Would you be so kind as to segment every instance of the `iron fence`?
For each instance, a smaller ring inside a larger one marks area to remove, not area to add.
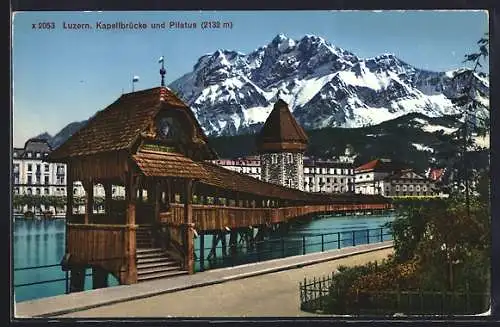
[[[490,293],[486,292],[458,291],[441,291],[407,290],[363,291],[356,292],[354,297],[350,298],[337,296],[337,290],[332,287],[334,272],[331,275],[299,282],[300,302],[300,307],[303,311],[333,314],[361,314],[368,315],[372,314],[391,315],[398,313],[409,315],[469,315],[482,313],[487,311],[490,303]]]
[[[226,267],[287,257],[297,255],[302,255],[320,252],[352,246],[376,243],[393,240],[392,231],[390,227],[381,227],[370,229],[343,231],[327,233],[313,233],[297,235],[277,236],[270,236],[269,238],[248,243],[239,241],[233,248],[226,238],[227,246],[216,246],[212,252],[212,247],[206,247],[201,244],[195,251],[195,265],[196,271],[202,271],[215,268]]]
[[[59,282],[65,282],[65,293],[68,294],[70,287],[69,283],[71,272],[66,269],[64,278],[57,278],[49,279],[38,281],[22,283],[14,284],[14,288],[24,287],[42,284],[54,283]],[[56,263],[47,265],[36,266],[13,268],[14,272],[33,270],[39,270],[58,267],[62,267],[60,272],[63,272],[63,265],[61,261],[60,263]],[[114,258],[109,258],[97,259],[91,261],[93,262],[111,261],[122,260],[126,259],[123,257],[116,257]],[[85,273],[84,277],[91,277],[93,273]],[[120,272],[124,272],[127,270],[120,270]]]

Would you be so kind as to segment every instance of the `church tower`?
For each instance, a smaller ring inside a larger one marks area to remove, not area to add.
[[[308,143],[308,139],[306,134],[302,128],[297,122],[289,110],[288,104],[279,98],[257,137],[257,148],[260,155],[261,169],[262,180],[296,189],[303,190],[304,186],[303,173],[303,157]]]

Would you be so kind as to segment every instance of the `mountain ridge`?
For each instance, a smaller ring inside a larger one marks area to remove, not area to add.
[[[193,71],[187,73],[169,85],[193,110],[208,135],[232,135],[244,133],[255,124],[264,122],[271,109],[277,93],[288,103],[292,112],[301,125],[307,128],[336,127],[357,127],[376,124],[411,112],[420,112],[429,116],[438,116],[458,113],[449,99],[458,93],[464,81],[452,80],[453,71],[437,72],[415,68],[392,54],[388,53],[365,59],[360,58],[350,52],[331,44],[321,37],[309,34],[297,41],[279,33],[269,44],[260,47],[248,54],[231,50],[219,49],[212,53],[201,56],[193,67]],[[490,84],[476,76],[477,81],[485,91]],[[481,111],[478,115],[485,116],[487,112]]]

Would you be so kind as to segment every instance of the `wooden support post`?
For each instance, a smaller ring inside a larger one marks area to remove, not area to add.
[[[212,257],[216,257],[216,248],[220,238],[220,234],[218,233],[212,235],[212,244],[210,252],[208,256],[209,261]]]
[[[223,257],[226,257],[227,255],[227,248],[226,239],[226,235],[225,231],[221,231],[221,237],[222,253]]]
[[[192,219],[192,200],[193,180],[188,178],[185,182],[185,186],[183,194],[184,206],[184,215],[185,237],[185,252],[186,250],[185,266],[190,274],[194,274],[194,234],[193,229],[194,227]]]
[[[84,222],[85,224],[89,224],[89,223],[92,218],[93,213],[94,195],[94,183],[92,179],[83,182],[84,187],[86,194],[86,207],[85,211]]]
[[[236,256],[237,252],[237,231],[233,229],[230,233],[230,242],[229,240],[230,246],[230,253],[232,257]]]
[[[73,216],[73,177],[71,173],[70,167],[69,163],[66,167],[67,171],[67,177],[66,198],[67,202],[66,204],[66,208],[65,231],[65,253],[68,253],[68,240],[69,236],[68,225],[69,222],[72,222]]]
[[[170,205],[173,201],[173,190],[172,183],[173,185],[173,180],[172,178],[168,178],[167,180],[166,187],[166,202]]]
[[[79,268],[75,267],[71,269],[70,284],[70,293],[75,292],[79,292],[84,290],[85,274],[85,268],[77,267]]]
[[[109,182],[104,182],[103,185],[105,193],[105,205],[104,203],[105,209],[105,214],[108,216],[110,216],[111,212],[112,194],[112,184]]]
[[[104,288],[108,287],[108,272],[104,269],[100,267],[93,267],[92,270],[92,285],[93,289]]]
[[[138,198],[137,200],[141,203],[142,203],[144,199],[143,200],[144,192],[144,183],[141,177],[139,176],[137,176],[138,182],[138,189],[139,193],[138,194]]]
[[[200,271],[203,272],[204,270],[205,251],[204,246],[205,246],[204,241],[204,231],[200,231],[199,235],[200,237],[200,250],[199,248],[200,255],[199,259],[200,267]]]
[[[154,180],[152,190],[153,190],[152,194],[153,196],[152,201],[154,205],[154,214],[153,221],[154,223],[158,223],[160,219],[159,216],[160,216],[161,198],[161,182],[158,180]],[[149,195],[148,193],[148,197],[149,199]]]
[[[136,252],[136,200],[137,180],[133,174],[133,172],[129,172],[126,177],[127,184],[126,185],[126,192],[127,208],[126,221],[127,227],[125,231],[124,253],[128,263],[128,269],[120,274],[120,282],[123,284],[133,284],[137,282]]]

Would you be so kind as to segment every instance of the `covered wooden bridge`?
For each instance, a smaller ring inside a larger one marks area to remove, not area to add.
[[[164,86],[126,94],[91,118],[86,125],[52,153],[48,160],[67,163],[67,208],[66,253],[62,267],[71,271],[71,291],[83,290],[84,269],[93,268],[94,287],[106,286],[107,274],[111,273],[124,285],[155,277],[194,272],[193,244],[195,234],[201,237],[206,234],[231,234],[230,243],[236,240],[238,231],[250,226],[264,230],[285,224],[291,219],[319,213],[366,210],[385,210],[392,206],[383,197],[352,194],[333,195],[309,193],[269,183],[228,170],[206,161],[218,157],[208,144],[207,138],[190,108]],[[74,181],[81,181],[86,191],[86,209],[84,215],[75,212],[72,186]],[[100,183],[105,189],[105,213],[94,213],[93,187]],[[124,186],[126,195],[125,200],[115,198],[111,191],[114,184]]]

